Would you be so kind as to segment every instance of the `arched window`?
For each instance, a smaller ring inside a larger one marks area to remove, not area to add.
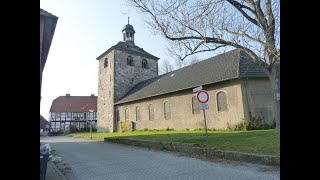
[[[164,116],[166,120],[171,119],[171,106],[169,102],[167,100],[164,104]]]
[[[199,114],[200,112],[199,102],[195,96],[193,97],[192,98],[192,114]]]
[[[142,68],[143,68],[147,69],[148,67],[147,61],[144,59],[142,61]]]
[[[149,120],[154,120],[154,107],[151,103],[149,106]]]
[[[217,107],[218,111],[226,111],[228,110],[227,97],[225,92],[224,92],[221,91],[217,93]]]
[[[127,59],[127,63],[129,66],[133,66],[133,60],[131,56],[128,56]]]
[[[129,121],[129,109],[127,107],[125,110],[125,121]]]
[[[136,108],[136,121],[140,121],[141,117],[140,113],[140,109],[138,105]]]
[[[104,63],[104,67],[105,69],[108,65],[108,60],[109,59],[105,58]]]

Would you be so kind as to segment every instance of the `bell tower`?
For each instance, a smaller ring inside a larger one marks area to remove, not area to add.
[[[158,76],[158,57],[154,56],[138,46],[134,42],[135,31],[132,25],[129,24],[129,16],[128,19],[128,24],[122,29],[123,41],[120,41],[115,45],[111,47],[97,58],[99,61],[98,99],[97,106],[97,128],[98,132],[115,132],[119,131],[120,121],[122,121],[124,116],[121,114],[117,115],[117,106],[116,108],[117,101],[121,100],[134,86],[143,81]]]
[[[128,24],[124,26],[124,27],[122,31],[123,37],[123,41],[130,45],[134,46],[134,36],[135,32],[133,26],[129,24],[129,16],[128,18]]]

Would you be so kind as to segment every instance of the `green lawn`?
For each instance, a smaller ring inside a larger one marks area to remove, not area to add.
[[[273,130],[254,130],[252,131],[208,131],[209,142],[209,146],[214,149],[219,150],[235,151],[252,153],[259,154],[280,156],[280,141],[276,134]],[[93,139],[103,141],[104,137],[126,137],[134,139],[167,142],[173,142],[192,143],[196,144],[201,147],[206,147],[206,140],[205,131],[137,131],[135,132],[111,133],[93,133],[92,135]],[[90,133],[76,133],[72,136],[83,138],[90,138]]]

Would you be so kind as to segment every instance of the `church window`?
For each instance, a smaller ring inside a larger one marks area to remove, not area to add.
[[[196,97],[194,97],[196,96],[192,97],[192,114],[199,114],[200,112],[199,102],[198,101]]]
[[[217,110],[220,111],[226,111],[228,110],[227,97],[225,92],[220,91],[220,92],[217,93]]]
[[[166,120],[171,119],[171,106],[169,102],[167,100],[164,104],[164,116]]]
[[[127,63],[129,66],[133,66],[133,60],[131,56],[128,56],[127,59]]]
[[[151,103],[149,106],[149,120],[154,120],[154,107]]]
[[[138,105],[136,108],[136,121],[140,121],[141,117],[140,113],[140,109]]]
[[[105,58],[104,63],[104,67],[105,69],[108,65],[108,60],[109,59]]]
[[[129,109],[127,107],[125,110],[125,121],[129,121]]]
[[[147,61],[144,59],[142,61],[142,68],[143,68],[147,69],[148,67]]]

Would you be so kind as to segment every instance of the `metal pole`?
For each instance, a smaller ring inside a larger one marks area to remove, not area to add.
[[[206,120],[205,109],[203,109],[204,118],[205,126],[206,137],[207,147],[207,158],[208,156],[209,147],[208,138],[207,127]]]
[[[92,139],[92,118],[90,116],[90,123],[91,121],[90,125],[90,129],[91,141]],[[92,114],[91,112],[90,114]]]

